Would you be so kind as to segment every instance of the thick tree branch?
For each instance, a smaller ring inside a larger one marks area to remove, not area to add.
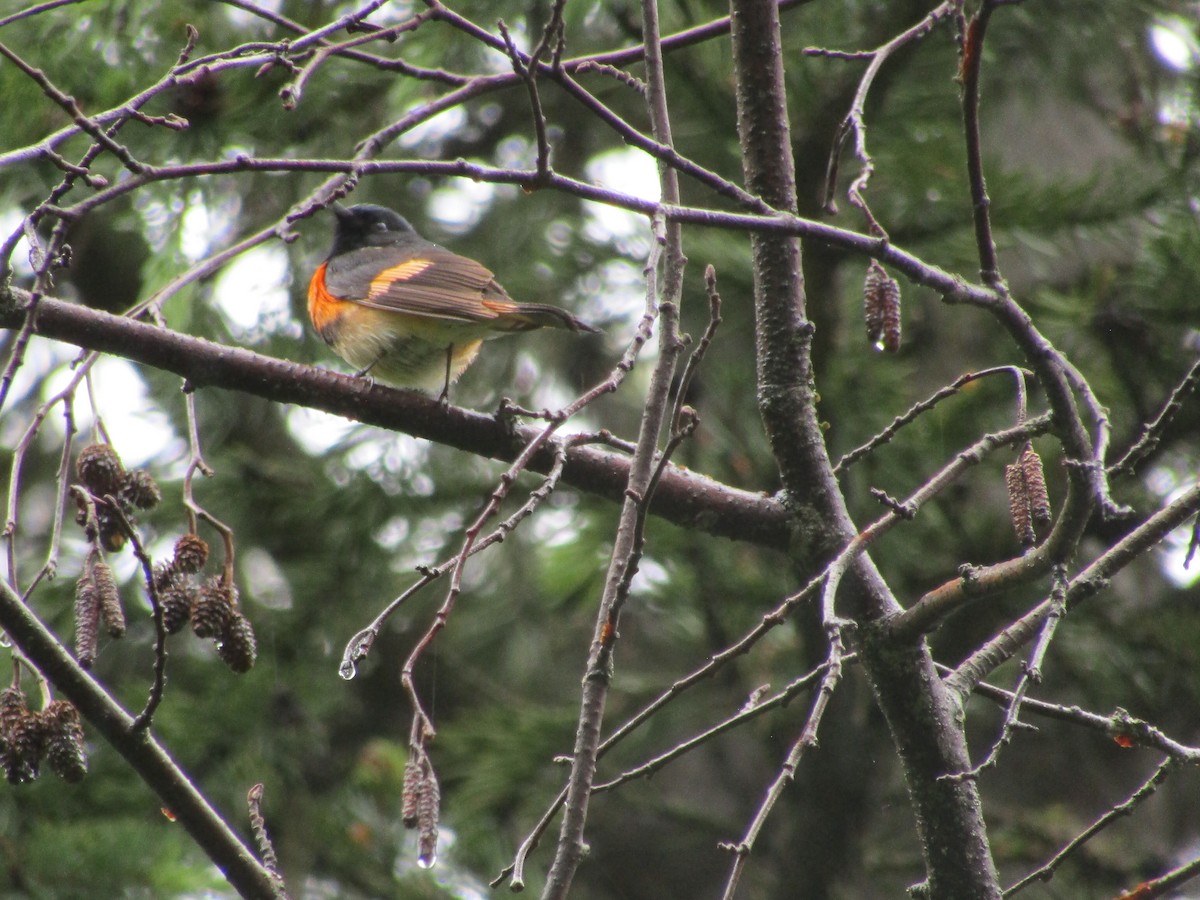
[[[538,429],[530,427],[517,428],[515,435],[497,418],[455,407],[445,407],[433,399],[411,391],[400,391],[325,370],[262,356],[50,298],[40,300],[34,333],[89,349],[112,354],[180,375],[194,388],[214,387],[245,392],[271,400],[313,408],[489,457],[512,461]],[[730,487],[672,465],[662,476],[651,505],[651,513],[684,526],[777,549],[785,548],[790,540],[786,514],[780,502],[763,495]],[[589,447],[570,448],[563,483],[617,501],[623,498],[629,469],[629,457]],[[0,309],[0,328],[19,329],[25,318],[22,310],[11,307]],[[546,474],[554,464],[554,452],[547,447],[532,460],[531,469]],[[27,292],[13,290],[15,300],[28,302]]]
[[[956,698],[941,685],[923,637],[903,642],[878,641],[866,633],[861,658],[902,759],[925,858],[929,896],[936,898],[999,898],[1000,890],[975,783],[940,777],[970,767]],[[805,297],[798,240],[757,233],[752,238],[755,285],[759,407],[803,541],[797,543],[800,564],[810,567],[821,565],[856,533],[834,474],[817,418],[811,359],[812,325],[805,318]],[[737,87],[738,123],[747,187],[778,210],[796,210],[795,183],[780,44],[780,25],[775,8],[748,0],[733,0],[733,53]],[[866,554],[856,557],[846,579],[850,613],[863,627],[899,613],[899,606]],[[841,627],[831,591],[825,606],[824,625],[835,643]]]

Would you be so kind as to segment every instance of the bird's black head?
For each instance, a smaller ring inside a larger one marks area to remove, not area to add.
[[[331,208],[337,217],[333,247],[329,256],[335,256],[368,246],[391,246],[419,239],[409,222],[397,213],[381,206],[365,204],[357,205],[347,208],[335,203]]]

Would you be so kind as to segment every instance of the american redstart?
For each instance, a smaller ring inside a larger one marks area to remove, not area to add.
[[[337,354],[361,372],[394,385],[445,393],[474,360],[484,339],[550,326],[583,333],[597,330],[563,310],[549,305],[514,302],[485,266],[421,238],[405,218],[391,210],[370,204],[348,207],[331,206],[337,218],[332,251],[311,278],[308,294],[308,313],[315,329]]]

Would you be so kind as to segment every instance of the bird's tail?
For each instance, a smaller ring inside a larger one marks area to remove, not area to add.
[[[498,314],[491,327],[504,331],[522,331],[545,327],[561,328],[575,332],[584,332],[593,333],[599,330],[577,318],[565,310],[551,305],[508,302],[500,302],[485,300],[483,304]]]

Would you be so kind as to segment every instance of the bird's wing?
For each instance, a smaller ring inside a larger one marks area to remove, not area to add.
[[[336,297],[376,309],[438,319],[467,322],[487,322],[518,308],[494,281],[492,272],[479,263],[439,247],[432,246],[415,250],[407,249],[399,253],[389,248],[363,248],[330,260],[326,275],[326,288]]]

